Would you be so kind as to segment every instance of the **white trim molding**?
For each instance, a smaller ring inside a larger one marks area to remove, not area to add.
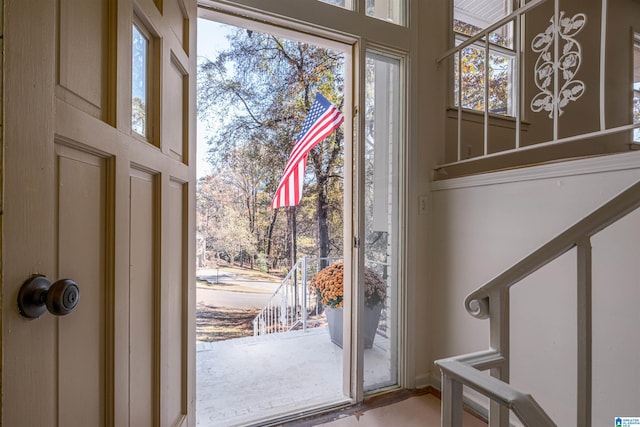
[[[582,175],[636,169],[640,169],[640,152],[635,151],[625,153],[579,159],[516,169],[443,180],[432,182],[432,191],[445,191],[454,189],[503,184],[508,183]]]

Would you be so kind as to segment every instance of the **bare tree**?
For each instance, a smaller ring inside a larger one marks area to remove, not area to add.
[[[251,232],[261,238],[256,240],[258,249],[265,250],[270,259],[276,246],[282,243],[275,238],[278,234],[278,213],[267,210],[303,122],[310,108],[317,90],[342,109],[343,73],[343,55],[321,47],[236,28],[229,37],[230,47],[211,60],[201,59],[199,65],[198,109],[201,118],[215,122],[218,130],[209,140],[209,161],[216,170],[228,169],[239,173],[235,184],[243,188],[246,216]],[[304,200],[298,208],[289,210],[287,222],[295,224],[293,233],[311,231],[297,228],[299,223],[307,224],[309,214],[316,222],[316,228],[312,233],[317,241],[316,254],[321,257],[328,257],[334,249],[342,253],[341,228],[338,240],[330,234],[338,228],[331,221],[342,216],[342,204],[334,202],[342,199],[343,150],[344,140],[342,132],[338,130],[313,149],[309,156]],[[296,242],[288,249],[289,256],[297,252]],[[312,214],[307,211],[309,200],[315,204]],[[305,218],[297,219],[302,213]]]

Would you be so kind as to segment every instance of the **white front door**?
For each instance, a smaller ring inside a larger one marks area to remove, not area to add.
[[[4,48],[3,145],[1,216],[2,246],[2,314],[1,425],[14,427],[81,426],[195,426],[194,393],[194,246],[195,36],[196,0],[4,0],[3,39]],[[80,292],[78,306],[65,317],[46,312],[34,320],[20,315],[17,302],[21,284],[34,275],[44,275],[53,282],[64,277],[76,281]]]

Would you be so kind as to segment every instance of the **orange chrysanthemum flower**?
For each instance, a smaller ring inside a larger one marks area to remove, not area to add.
[[[312,290],[316,292],[318,299],[326,306],[333,308],[343,307],[344,285],[344,264],[340,262],[324,268],[311,279],[310,284]],[[371,268],[365,268],[364,283],[365,281],[365,305],[371,307],[383,303],[386,297],[386,284]]]

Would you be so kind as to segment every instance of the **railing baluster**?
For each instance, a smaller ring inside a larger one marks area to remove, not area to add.
[[[302,282],[302,317],[303,331],[307,331],[307,297],[306,299],[307,293],[307,259],[305,256],[303,259]]]
[[[489,34],[486,33],[484,50],[485,54],[484,63],[484,110],[483,121],[484,119],[483,128],[483,156],[487,156],[488,152],[489,124],[489,109],[490,75],[489,71],[490,65],[490,51]]]
[[[284,294],[281,300],[279,317],[280,321],[280,327],[283,329],[287,327],[287,317],[288,319],[287,307],[289,302],[290,288],[292,287],[286,287]],[[294,291],[296,283],[294,279],[293,284]]]
[[[600,41],[600,101],[599,105],[600,115],[600,130],[606,130],[606,125],[605,95],[606,89],[606,45],[607,23],[607,0],[601,0],[601,18]]]
[[[499,288],[492,291],[489,296],[489,309],[491,314],[490,321],[490,344],[492,349],[498,351],[501,355],[503,360],[499,367],[495,367],[490,370],[492,376],[499,379],[505,383],[509,383],[510,371],[509,373],[510,343],[510,313],[509,288]],[[507,408],[494,401],[491,401],[489,417],[489,427],[509,427],[509,412]]]
[[[457,97],[458,110],[457,111],[457,161],[461,161],[462,157],[462,111],[463,113],[462,106],[462,61],[463,55],[461,49],[457,54],[458,59],[457,68],[458,68],[457,73],[458,92]]]
[[[463,400],[463,387],[461,383],[442,372],[442,386],[441,407],[442,427],[462,427]]]
[[[554,14],[553,19],[554,31],[556,34],[553,39],[553,52],[554,57],[553,84],[553,138],[554,141],[558,139],[559,115],[559,107],[558,103],[560,71],[558,66],[560,57],[559,46],[559,36],[557,35],[560,17],[559,0],[554,0]]]
[[[592,249],[590,239],[587,237],[581,241],[577,243],[577,311],[578,315],[577,324],[577,376],[578,380],[577,387],[577,426],[591,427],[592,379]]]
[[[512,71],[512,78],[514,83],[512,89],[512,109],[515,110],[515,149],[519,149],[521,144],[520,142],[521,138],[521,105],[520,101],[522,93],[521,78],[522,56],[522,43],[520,35],[521,31],[522,15],[519,15],[515,20],[514,24],[515,26],[514,49],[516,53],[516,57],[514,63],[514,67]]]

